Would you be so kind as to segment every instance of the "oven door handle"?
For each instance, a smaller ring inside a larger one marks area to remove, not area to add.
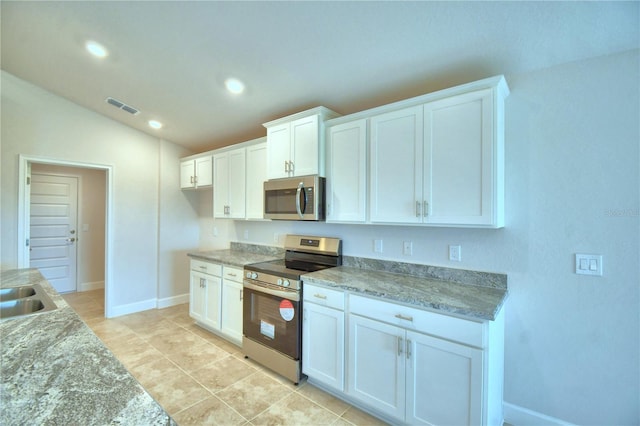
[[[300,301],[300,292],[293,290],[282,290],[281,287],[264,285],[262,284],[257,284],[245,281],[243,283],[244,288],[271,295],[279,297],[293,301]]]
[[[296,196],[296,210],[298,214],[301,219],[304,218],[304,212],[306,211],[307,199],[306,192],[304,189],[304,183],[300,182],[297,187]],[[305,196],[304,197],[304,204],[305,205],[301,206],[301,195]]]

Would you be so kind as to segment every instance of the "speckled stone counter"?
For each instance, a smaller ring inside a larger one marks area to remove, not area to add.
[[[0,319],[0,425],[23,425],[27,424],[50,425],[176,425],[170,417],[143,388],[58,294],[36,269],[3,271],[0,275],[0,288],[32,284],[40,284],[57,306],[56,310],[23,317]]]
[[[242,267],[248,264],[261,262],[284,258],[284,251],[282,248],[232,242],[229,249],[194,252],[187,253],[189,257],[218,263],[231,266]]]
[[[368,259],[351,258],[345,257],[343,266],[323,270],[303,275],[304,284],[311,284],[340,289],[351,292],[380,298],[420,308],[435,310],[481,320],[494,320],[507,296],[506,275],[477,272],[385,261],[372,261]]]

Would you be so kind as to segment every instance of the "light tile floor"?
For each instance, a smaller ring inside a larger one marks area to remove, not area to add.
[[[246,360],[238,347],[195,325],[188,313],[188,304],[157,310],[152,310],[111,319],[104,319],[104,290],[65,294],[64,297],[67,302],[131,373],[180,426],[203,425],[385,425],[381,421],[303,381],[297,386],[250,360]]]

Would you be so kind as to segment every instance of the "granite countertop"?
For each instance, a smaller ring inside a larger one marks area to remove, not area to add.
[[[36,269],[21,269],[1,272],[0,277],[0,287],[4,288],[32,284],[40,284],[58,308],[52,311],[21,317],[0,319],[0,425],[36,424],[67,425],[73,424],[92,425],[118,424],[127,425],[176,425],[171,418],[114,356]]]
[[[507,297],[506,280],[504,288],[481,285],[469,284],[421,276],[348,266],[340,266],[303,275],[304,284],[311,284],[340,289],[358,294],[377,297],[419,308],[425,308],[468,317],[479,320],[494,320]]]
[[[226,265],[238,267],[242,267],[248,264],[269,261],[284,258],[284,250],[276,247],[231,242],[230,249],[212,250],[186,253],[191,258],[219,263]]]

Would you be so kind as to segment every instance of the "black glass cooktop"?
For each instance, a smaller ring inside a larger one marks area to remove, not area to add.
[[[277,260],[245,265],[246,270],[254,271],[260,273],[265,273],[284,278],[297,279],[304,273],[316,271],[328,268],[331,266],[321,264],[302,262],[287,262],[283,259],[279,259]]]

